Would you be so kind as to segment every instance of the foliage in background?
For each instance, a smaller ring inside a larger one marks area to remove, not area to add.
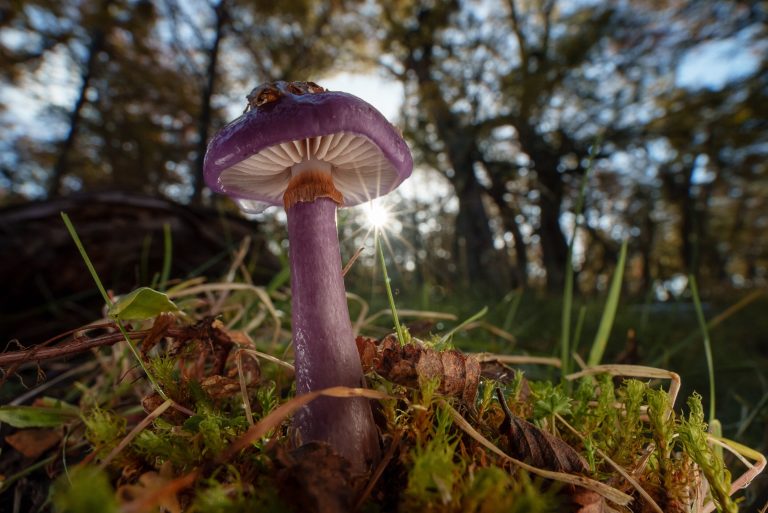
[[[446,196],[410,198],[402,217],[404,244],[394,240],[400,260],[415,282],[504,294],[517,286],[535,285],[561,291],[567,255],[564,229],[573,223],[580,182],[596,137],[603,140],[589,184],[574,259],[580,291],[601,292],[619,256],[621,240],[629,240],[627,291],[641,294],[655,286],[659,296],[669,295],[675,279],[694,274],[706,290],[712,285],[756,286],[765,283],[768,249],[761,234],[766,222],[766,113],[765,5],[721,0],[575,3],[555,0],[468,2],[452,0],[298,1],[285,5],[235,0],[58,2],[35,0],[5,7],[0,16],[0,65],[3,70],[0,122],[8,135],[0,144],[0,183],[7,190],[0,203],[108,187],[166,195],[182,201],[208,202],[199,177],[206,140],[222,123],[238,114],[245,94],[259,82],[277,79],[317,79],[343,71],[371,72],[405,87],[402,123],[423,174],[418,187]],[[692,81],[692,64],[701,54],[715,55],[709,81]],[[744,48],[735,59],[717,54],[717,48]],[[30,97],[35,104],[18,105],[18,99]]]

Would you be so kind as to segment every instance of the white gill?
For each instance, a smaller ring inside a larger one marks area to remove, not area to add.
[[[389,192],[396,180],[397,174],[393,167],[375,144],[363,136],[349,133],[338,133],[330,135],[282,143],[269,147],[224,171],[219,179],[227,190],[254,198],[254,200],[242,200],[242,207],[250,211],[261,210],[268,204],[282,205],[282,196],[290,180],[292,167],[305,161],[318,160],[330,164],[335,187],[343,194],[345,206],[356,205]]]

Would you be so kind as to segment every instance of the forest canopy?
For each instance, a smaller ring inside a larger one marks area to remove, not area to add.
[[[0,128],[0,204],[8,205],[89,191],[120,190],[159,196],[199,206],[226,200],[211,196],[201,180],[206,143],[217,129],[242,111],[245,95],[259,83],[276,80],[319,81],[343,72],[369,75],[404,87],[404,102],[395,123],[401,127],[416,157],[415,193],[389,202],[398,210],[398,234],[390,239],[400,270],[420,282],[469,286],[501,291],[528,285],[561,291],[575,225],[574,262],[583,292],[604,288],[625,239],[629,246],[627,281],[636,293],[691,274],[712,287],[763,287],[768,279],[768,96],[766,5],[758,2],[650,0],[632,1],[478,0],[190,1],[168,0],[29,0],[0,7]]]

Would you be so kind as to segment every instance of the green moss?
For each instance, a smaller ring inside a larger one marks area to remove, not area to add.
[[[488,467],[480,469],[465,480],[460,507],[456,510],[465,513],[552,513],[560,511],[559,502],[556,498],[553,491],[542,493],[540,483],[531,481],[527,474],[520,472],[516,474],[512,474],[498,467]]]
[[[718,511],[724,511],[730,513],[738,512],[738,506],[730,497],[731,476],[720,454],[714,450],[707,440],[707,425],[704,421],[704,414],[700,395],[694,393],[688,400],[689,414],[687,418],[682,418],[678,427],[679,440],[688,455],[701,469],[710,487],[710,492]]]
[[[68,475],[64,474],[59,477],[54,484],[51,491],[53,507],[56,513],[117,513],[119,510],[114,491],[110,484],[109,478],[105,472],[94,466],[80,466],[72,470]]]
[[[99,456],[104,456],[117,446],[125,434],[127,422],[125,418],[109,411],[98,408],[94,408],[87,414],[83,418],[86,428],[85,437]]]
[[[408,476],[406,495],[412,505],[433,506],[440,504],[447,505],[455,500],[454,489],[463,472],[463,464],[455,458],[456,442],[448,430],[451,421],[448,413],[439,408],[435,412],[436,425],[433,437],[422,446],[417,445],[410,454],[411,466]]]
[[[191,470],[201,459],[200,439],[185,429],[181,429],[158,418],[154,424],[153,429],[147,429],[141,432],[131,444],[131,448],[153,467],[158,468],[166,461],[172,461],[175,467],[184,470]]]
[[[555,385],[546,381],[529,383],[533,397],[533,420],[540,427],[554,434],[557,433],[555,418],[556,415],[567,416],[571,414],[571,400],[566,394],[561,385]]]

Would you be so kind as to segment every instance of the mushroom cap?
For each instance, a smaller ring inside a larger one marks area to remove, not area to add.
[[[411,174],[413,163],[410,151],[397,129],[375,108],[361,99],[348,93],[326,91],[312,83],[278,82],[260,86],[248,96],[250,109],[220,130],[209,143],[204,164],[204,180],[212,190],[233,197],[245,211],[260,211],[271,205],[282,205],[284,193],[291,178],[293,166],[312,168],[314,161],[321,161],[320,168],[330,168],[334,184],[344,197],[343,206],[352,206],[389,193]]]

